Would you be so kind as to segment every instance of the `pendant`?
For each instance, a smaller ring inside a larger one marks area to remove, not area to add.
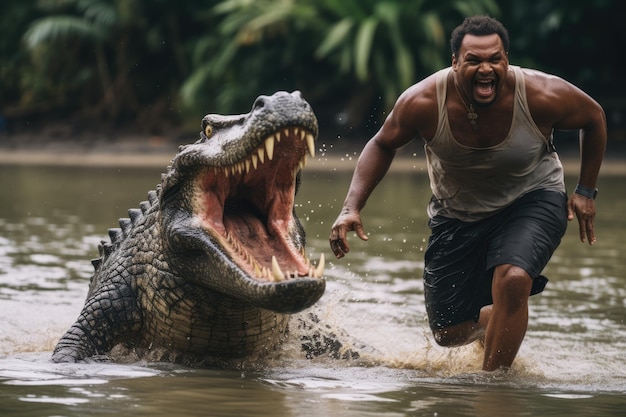
[[[474,129],[477,129],[477,122],[478,116],[474,109],[473,104],[470,104],[469,109],[467,116]]]

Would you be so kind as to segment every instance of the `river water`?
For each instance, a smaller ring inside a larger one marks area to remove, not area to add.
[[[435,346],[426,321],[421,278],[425,243],[428,236],[425,211],[430,190],[422,167],[391,171],[373,194],[362,216],[371,239],[365,243],[352,235],[350,255],[335,261],[328,247],[329,229],[339,210],[349,184],[351,170],[320,165],[305,172],[297,209],[308,233],[308,252],[312,260],[326,254],[327,292],[315,309],[322,319],[379,350],[376,366],[323,359],[310,361],[293,354],[298,343],[294,342],[263,369],[219,371],[156,363],[54,365],[49,358],[54,345],[81,310],[92,270],[89,260],[97,256],[97,245],[130,207],[135,207],[159,181],[161,168],[0,165],[0,416],[9,417],[129,415],[136,416],[391,416],[626,416],[626,259],[623,254],[626,231],[626,198],[623,176],[601,176],[596,245],[592,247],[579,243],[574,222],[545,272],[551,281],[543,294],[531,298],[529,329],[519,355],[510,372],[481,373],[482,352],[478,345],[449,349]],[[568,177],[569,190],[576,178]]]

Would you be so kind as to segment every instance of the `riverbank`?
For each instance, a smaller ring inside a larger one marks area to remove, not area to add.
[[[150,167],[166,167],[177,152],[180,144],[192,142],[197,138],[178,134],[171,137],[138,135],[121,135],[114,140],[109,139],[76,141],[61,138],[54,140],[38,141],[23,137],[9,139],[0,137],[0,164],[7,165],[91,166]],[[308,160],[307,169],[314,170],[352,171],[363,146],[362,142],[356,143],[345,140],[328,146],[323,140],[318,140],[318,148],[316,156]],[[422,171],[426,169],[426,163],[421,144],[416,143],[403,148],[398,154],[391,169],[405,171],[415,170]],[[626,175],[626,144],[621,141],[609,142],[608,150],[601,171],[601,175]],[[576,174],[580,169],[577,148],[569,144],[558,151],[567,174]]]

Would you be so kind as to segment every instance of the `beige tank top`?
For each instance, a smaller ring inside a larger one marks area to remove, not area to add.
[[[515,74],[516,83],[512,125],[506,138],[497,145],[485,148],[475,148],[463,145],[454,138],[450,129],[446,104],[447,81],[450,67],[437,72],[436,84],[438,105],[438,126],[435,136],[425,144],[425,149],[431,186],[433,197],[428,207],[428,214],[432,219],[436,214],[454,218],[464,221],[476,221],[489,216],[502,209],[523,195],[533,190],[544,189],[565,192],[562,166],[557,154],[551,150],[551,138],[545,138],[534,122],[528,108],[524,77],[520,67],[510,66]]]

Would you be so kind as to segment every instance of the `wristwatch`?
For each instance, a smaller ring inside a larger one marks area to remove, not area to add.
[[[597,188],[592,188],[579,184],[577,184],[577,185],[574,192],[585,197],[595,200],[596,196],[597,196],[598,190]]]

